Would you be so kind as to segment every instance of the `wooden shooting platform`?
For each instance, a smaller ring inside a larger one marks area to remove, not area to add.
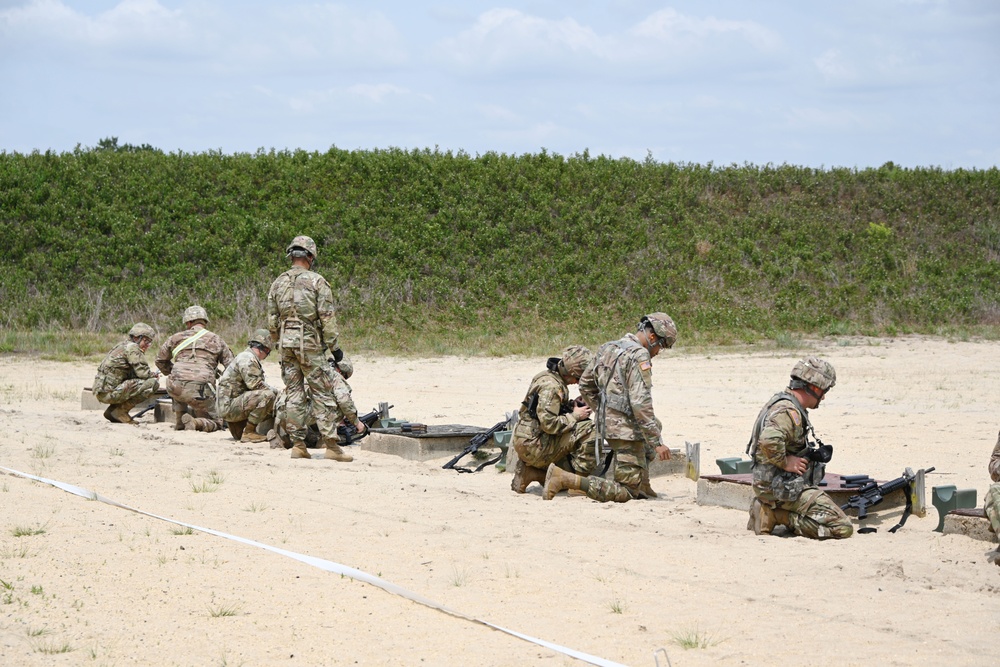
[[[947,534],[961,534],[975,539],[994,543],[998,541],[998,537],[993,531],[984,510],[980,508],[963,508],[949,511],[944,517],[942,533]]]
[[[747,511],[753,498],[752,483],[752,473],[705,475],[698,478],[696,502],[701,505],[711,505]],[[840,474],[826,473],[823,483],[819,488],[828,494],[839,505],[846,503],[850,497],[858,493],[860,487],[844,487]],[[905,506],[906,499],[904,491],[900,489],[891,493],[877,506],[868,511],[874,513],[885,509]],[[878,484],[885,484],[884,480],[876,480]]]
[[[451,425],[428,425],[426,433],[403,432],[400,427],[372,428],[369,436],[360,441],[360,450],[395,455],[410,460],[422,461],[454,455],[462,451],[473,437],[489,430],[488,428],[465,425],[449,424]],[[486,450],[497,445],[491,441],[481,449]]]

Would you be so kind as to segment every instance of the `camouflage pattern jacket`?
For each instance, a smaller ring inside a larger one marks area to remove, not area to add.
[[[250,347],[238,354],[235,358],[226,368],[218,382],[217,389],[217,401],[220,414],[228,412],[234,400],[249,391],[253,391],[267,388],[263,369],[261,363]]]
[[[809,481],[816,475],[823,475],[822,465],[810,461],[805,474],[801,475],[783,470],[786,455],[805,457],[807,447],[807,432],[810,427],[807,412],[787,389],[773,396],[762,409],[758,415],[752,436],[750,453],[753,459],[753,489],[758,498],[770,502],[795,502],[805,487],[813,485]]]
[[[547,436],[557,436],[573,429],[578,420],[572,413],[572,405],[568,398],[569,388],[558,372],[546,370],[536,375],[531,382],[525,398],[519,410],[518,421],[514,434],[514,441],[531,446]]]
[[[992,453],[988,469],[990,473],[993,482],[1000,482],[1000,436],[998,436],[998,440]]]
[[[129,338],[114,347],[100,364],[94,380],[92,390],[95,394],[101,392],[110,392],[125,381],[131,379],[139,379],[144,380],[152,377],[152,372],[140,347]]]
[[[283,273],[272,283],[268,295],[268,329],[278,349],[320,350],[337,347],[338,332],[332,294],[329,283],[319,274],[301,267],[294,266],[289,270]]]
[[[652,387],[651,360],[648,352],[639,342],[635,334],[628,334],[621,339],[603,344],[599,349],[593,361],[584,371],[579,382],[580,394],[595,414],[595,422],[600,430],[602,389],[605,394],[604,437],[609,440],[644,441],[647,451],[662,444],[660,427],[653,411],[651,392]]]
[[[215,385],[217,366],[227,366],[233,361],[234,357],[229,347],[221,337],[209,331],[201,335],[197,340],[185,346],[174,356],[174,350],[190,338],[198,334],[203,329],[197,327],[171,335],[161,346],[156,356],[156,365],[164,375],[169,375],[176,381],[202,382]]]

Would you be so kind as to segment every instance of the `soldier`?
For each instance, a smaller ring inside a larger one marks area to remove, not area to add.
[[[221,337],[207,329],[208,319],[206,309],[194,304],[184,311],[183,318],[186,330],[176,333],[167,339],[158,351],[156,364],[162,373],[168,376],[166,388],[173,401],[174,425],[175,431],[184,429],[213,432],[223,426],[222,419],[218,417],[216,410],[216,379],[219,366],[228,366],[234,358],[230,349]],[[189,407],[195,415],[188,414]]]
[[[268,325],[271,337],[281,351],[281,366],[286,395],[286,427],[292,443],[291,458],[310,458],[305,441],[310,413],[315,418],[326,449],[325,458],[348,463],[354,459],[340,448],[336,429],[342,418],[356,423],[360,434],[367,428],[357,420],[357,413],[345,381],[329,368],[325,355],[327,348],[338,363],[344,356],[337,343],[338,335],[331,288],[324,278],[311,270],[317,257],[316,243],[309,236],[296,236],[286,250],[286,256],[291,259],[292,267],[273,282],[268,293]]]
[[[594,453],[594,423],[589,418],[592,410],[585,404],[568,400],[568,385],[577,384],[584,369],[594,357],[586,347],[576,345],[565,348],[558,357],[548,358],[546,369],[533,378],[519,410],[518,421],[513,434],[513,446],[519,456],[510,488],[521,495],[532,482],[544,483],[547,466],[553,463],[584,476],[590,475],[597,463]]]
[[[647,462],[657,456],[662,460],[670,459],[670,450],[662,441],[660,425],[653,412],[651,393],[651,359],[663,349],[671,348],[676,341],[677,329],[671,317],[657,311],[640,319],[636,333],[604,344],[583,372],[579,381],[581,397],[596,414],[595,437],[598,444],[607,439],[609,447],[615,452],[617,461],[613,481],[594,475],[584,477],[564,471],[556,465],[548,465],[542,498],[548,500],[561,490],[582,489],[592,500],[626,502],[632,499],[643,499],[656,496],[649,486]]]
[[[1000,536],[1000,435],[992,453],[988,468],[993,483],[987,491],[984,508],[994,533]],[[1000,567],[1000,547],[988,555],[987,559]]]
[[[292,444],[287,428],[286,392],[282,390],[278,395],[275,404],[273,429],[268,432],[268,439],[272,448],[290,448]],[[353,374],[353,364],[349,356],[345,353],[340,361],[336,362],[331,358],[329,362],[332,369],[343,378],[348,394],[352,390],[347,382]],[[315,420],[310,413],[306,420],[308,424],[305,440],[308,449],[317,447],[322,439]],[[354,413],[358,412],[355,407]]]
[[[244,443],[257,443],[267,441],[266,436],[257,433],[258,424],[272,416],[277,391],[266,384],[261,362],[270,354],[271,337],[266,329],[256,329],[249,340],[247,349],[240,353],[226,369],[219,380],[216,405],[217,414],[226,421],[234,438]]]
[[[798,361],[792,369],[789,386],[768,401],[758,415],[749,445],[753,463],[753,489],[755,497],[751,504],[748,528],[758,535],[770,533],[776,525],[785,525],[796,534],[814,539],[849,538],[853,532],[851,521],[835,502],[817,487],[823,476],[824,464],[816,459],[829,458],[810,454],[808,438],[812,431],[806,410],[818,408],[827,392],[836,384],[836,374],[832,365],[824,360],[813,357]]]
[[[100,364],[93,383],[92,392],[99,402],[108,404],[108,408],[104,411],[104,417],[114,423],[135,424],[128,412],[136,405],[148,399],[158,387],[159,373],[150,369],[144,355],[155,337],[155,332],[152,327],[144,323],[138,322],[129,330],[127,339],[115,346]]]

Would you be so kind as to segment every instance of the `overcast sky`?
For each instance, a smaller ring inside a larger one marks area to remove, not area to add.
[[[548,1],[414,0],[353,2],[230,0],[0,0],[0,151],[71,150],[116,135],[120,143],[149,144],[167,151],[235,153],[269,149],[438,148],[471,153],[589,153],[676,162],[868,167],[892,161],[899,165],[985,168],[1000,165],[1000,3],[995,0],[668,0]]]

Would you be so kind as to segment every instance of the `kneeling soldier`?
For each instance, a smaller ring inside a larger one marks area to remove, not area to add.
[[[219,379],[217,389],[217,414],[226,421],[234,437],[245,443],[255,443],[267,441],[266,435],[257,434],[257,425],[273,414],[277,391],[266,384],[261,362],[269,356],[271,343],[269,331],[261,328],[254,331],[248,342],[247,349],[238,354]]]
[[[114,423],[134,424],[129,412],[132,408],[148,399],[158,387],[158,373],[150,369],[144,355],[155,337],[155,332],[151,326],[141,322],[135,324],[128,333],[128,338],[114,347],[100,364],[93,383],[92,392],[99,402],[108,404],[103,417]]]
[[[586,347],[571,346],[564,349],[559,357],[548,358],[547,369],[533,378],[519,411],[518,422],[513,435],[513,446],[519,457],[510,488],[517,493],[523,493],[532,482],[544,484],[547,466],[552,463],[583,476],[590,476],[597,464],[594,448],[594,423],[589,418],[592,410],[581,402],[569,401],[568,385],[577,384],[584,369],[594,356]]]
[[[832,498],[817,487],[822,480],[824,465],[809,456],[808,437],[812,430],[806,410],[818,408],[828,391],[836,384],[836,374],[833,366],[824,360],[813,357],[797,362],[792,370],[789,386],[768,401],[758,415],[750,442],[750,453],[753,459],[753,489],[755,497],[751,504],[748,528],[758,534],[770,534],[775,525],[783,525],[791,529],[795,534],[815,539],[851,537],[853,530],[851,521]]]

